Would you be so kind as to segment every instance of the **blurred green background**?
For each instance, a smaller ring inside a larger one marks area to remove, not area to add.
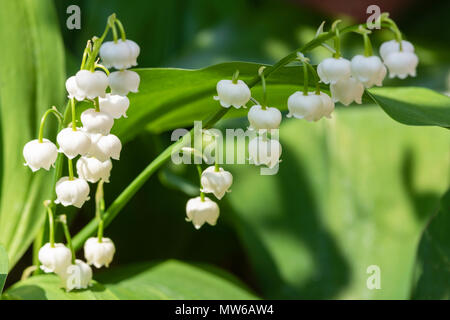
[[[449,202],[439,205],[449,181],[449,139],[447,130],[435,127],[407,127],[392,120],[377,105],[353,105],[348,108],[339,107],[333,120],[310,124],[303,121],[286,120],[281,128],[282,162],[277,176],[260,176],[258,168],[247,166],[228,166],[234,177],[233,191],[220,202],[221,216],[216,227],[204,226],[199,232],[184,220],[186,202],[196,188],[197,179],[195,167],[167,165],[145,185],[108,228],[105,234],[116,242],[117,252],[112,268],[136,262],[175,259],[202,265],[212,265],[226,270],[238,278],[258,296],[264,298],[307,299],[379,299],[448,298],[450,283],[448,268],[449,241],[439,242],[443,253],[434,253],[421,237],[429,218],[439,210],[448,216]],[[385,79],[385,86],[423,86],[442,92],[450,92],[449,17],[450,5],[448,1],[407,1],[355,1],[207,0],[125,1],[75,1],[81,9],[81,30],[68,30],[66,9],[74,1],[59,0],[54,2],[65,49],[66,75],[72,75],[78,70],[81,56],[87,39],[102,32],[108,15],[115,12],[125,26],[128,37],[140,45],[139,67],[200,68],[226,61],[246,61],[271,64],[312,39],[318,26],[326,19],[328,28],[334,19],[340,18],[348,25],[366,20],[365,8],[370,4],[378,4],[382,11],[389,11],[408,40],[414,43],[420,62],[417,78],[402,81]],[[170,141],[170,132],[159,134],[144,132],[124,146],[120,162],[115,162],[111,181],[106,187],[106,204],[111,203],[122,190]],[[357,35],[348,35],[342,40],[343,55],[349,57],[362,52],[362,38]],[[366,285],[369,265],[380,265],[382,290],[369,290]],[[8,275],[7,286],[18,280],[24,267],[31,264],[31,249]],[[73,232],[81,229],[93,216],[91,203],[73,220]],[[247,127],[246,118],[221,121],[218,128]],[[374,48],[393,37],[389,32],[376,32],[373,38]],[[320,47],[309,54],[315,64],[329,54]]]

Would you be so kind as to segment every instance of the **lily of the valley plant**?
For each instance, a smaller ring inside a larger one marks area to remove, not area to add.
[[[106,210],[103,198],[103,183],[109,183],[114,162],[119,160],[122,147],[120,138],[110,133],[115,119],[126,118],[127,109],[133,108],[127,96],[129,92],[138,93],[140,78],[137,73],[128,69],[137,65],[137,59],[140,53],[139,45],[127,38],[123,24],[113,15],[108,18],[104,34],[88,41],[81,62],[80,70],[66,81],[68,104],[63,114],[55,106],[46,111],[42,118],[38,137],[25,145],[23,152],[25,163],[33,172],[41,169],[48,170],[56,164],[58,180],[55,185],[55,198],[44,203],[48,216],[49,228],[48,243],[43,244],[39,252],[40,267],[44,272],[57,274],[67,290],[88,288],[92,279],[91,265],[97,268],[108,267],[113,260],[115,249],[113,241],[103,235],[105,226],[111,222],[125,204],[151,175],[169,158],[177,143],[159,155],[122,193],[122,203]],[[323,32],[321,27],[314,41],[287,56],[271,67],[261,67],[253,80],[246,82],[240,80],[238,70],[228,79],[217,79],[217,96],[213,97],[220,106],[218,112],[205,124],[205,129],[209,128],[231,109],[245,108],[249,102],[253,104],[248,112],[249,130],[255,130],[257,135],[248,143],[249,160],[256,165],[263,165],[271,168],[279,164],[282,151],[281,143],[270,135],[270,130],[279,129],[282,118],[280,110],[266,104],[266,78],[290,62],[299,61],[303,66],[304,86],[286,98],[288,112],[287,116],[314,122],[332,117],[336,101],[347,106],[353,102],[361,103],[364,89],[381,85],[386,75],[403,79],[408,76],[415,76],[418,59],[410,42],[404,40],[395,22],[384,13],[380,18],[382,26],[393,31],[395,38],[382,44],[379,50],[381,58],[374,54],[370,39],[371,32],[361,25],[339,29],[337,20],[328,32]],[[219,206],[214,199],[221,200],[230,190],[233,183],[233,176],[216,162],[204,170],[197,164],[200,184],[199,196],[188,200],[186,207],[186,218],[198,230],[206,223],[215,226],[219,217]],[[97,183],[95,220],[84,228],[72,241],[65,214],[55,215],[56,205],[81,208],[89,199],[90,187]],[[364,52],[348,60],[341,55],[340,37],[349,31],[363,35]],[[315,69],[304,54],[330,39],[334,39],[334,48],[330,50],[330,56],[322,61]],[[46,120],[51,113],[60,121],[60,129],[55,143],[43,137]],[[58,222],[63,228],[67,243],[55,243],[55,227]],[[264,98],[259,102],[252,97],[251,88],[261,82]],[[84,246],[85,262],[75,257],[75,250]],[[68,175],[62,176],[61,158],[66,158]],[[77,109],[86,103],[88,107],[77,120]],[[111,30],[113,41],[105,41]],[[329,85],[329,90],[322,91],[323,85]],[[80,276],[75,279],[71,276],[75,273]]]

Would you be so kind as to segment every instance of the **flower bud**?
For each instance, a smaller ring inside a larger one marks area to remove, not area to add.
[[[89,156],[94,157],[103,162],[108,160],[110,158],[117,160],[119,160],[122,147],[121,142],[117,136],[110,134],[105,136],[98,134],[90,134],[91,140],[91,147],[88,153]]]
[[[76,75],[76,83],[81,93],[83,94],[84,98],[93,99],[97,97],[105,97],[105,91],[108,86],[108,79],[107,75],[103,72],[98,70],[92,72],[88,70],[79,70]]]
[[[395,40],[391,40],[383,43],[380,47],[379,51],[381,56],[384,61],[390,53],[399,52],[400,50],[399,42]],[[414,46],[408,41],[402,40],[402,51],[405,52],[409,52],[413,53],[414,51]]]
[[[64,206],[68,206],[72,205],[76,207],[81,208],[85,201],[89,200],[89,186],[87,182],[83,179],[79,178],[75,178],[71,180],[67,177],[62,177],[56,184],[56,189],[55,187],[57,198],[54,203],[59,203]]]
[[[326,84],[330,83],[332,84],[342,79],[348,79],[351,74],[351,70],[350,61],[344,58],[340,57],[341,58],[326,58],[319,64],[317,68],[317,72],[322,82]]]
[[[110,73],[109,77],[108,77],[111,90],[111,94],[116,95],[120,95],[125,96],[130,92],[137,93],[140,82],[140,77],[136,72],[128,70],[120,70],[122,71],[117,71]]]
[[[85,132],[78,130],[75,131],[71,128],[65,128],[58,133],[57,137],[57,141],[60,147],[59,152],[63,153],[70,159],[72,159],[78,155],[86,155],[89,150],[91,146],[91,141],[89,137]]]
[[[394,52],[389,54],[384,61],[386,65],[389,69],[389,78],[393,78],[397,76],[397,77],[401,79],[405,79],[409,75],[415,78],[416,74],[416,68],[419,62],[418,57],[412,52],[399,51],[401,52]]]
[[[202,172],[201,179],[201,184],[203,188],[202,191],[205,193],[213,193],[219,201],[225,194],[231,186],[233,181],[233,177],[230,172],[226,171],[222,168],[219,168],[219,171],[216,171],[215,166],[210,166]]]
[[[130,103],[128,97],[124,96],[116,95],[112,95],[108,93],[105,98],[100,98],[99,101],[100,106],[100,110],[107,113],[115,119],[118,119],[122,117],[127,118],[126,111],[128,110]]]
[[[68,93],[68,98],[70,99],[74,98],[79,101],[83,101],[84,100],[86,96],[84,92],[78,87],[75,76],[70,76],[66,81],[65,86],[66,84],[66,89]]]
[[[265,165],[272,169],[275,166],[280,162],[279,158],[280,158],[282,152],[282,148],[280,143],[276,140],[272,139],[268,139],[261,136],[259,136],[254,138],[249,142],[248,149],[251,162],[256,165]]]
[[[53,248],[50,243],[46,243],[43,247],[40,248],[38,255],[39,260],[41,264],[40,268],[46,273],[59,273],[65,270],[71,264],[71,260],[72,256],[71,251],[64,244],[60,243],[55,243]]]
[[[103,237],[101,243],[97,237],[92,237],[87,239],[84,245],[84,252],[86,260],[89,265],[93,265],[97,268],[101,268],[103,266],[109,267],[109,264],[112,262],[115,251],[115,247],[113,242],[108,238]]]
[[[105,182],[109,182],[110,173],[112,168],[112,163],[110,159],[105,160],[107,161],[102,162],[95,158],[91,157],[83,157],[85,156],[79,158],[76,165],[78,176],[81,178],[91,183],[95,183],[101,179]]]
[[[273,129],[278,129],[280,125],[282,117],[281,112],[277,108],[271,107],[267,107],[264,109],[259,105],[255,105],[250,108],[248,114],[248,118],[250,125],[249,129],[252,130],[264,130],[262,131]]]
[[[186,208],[186,212],[187,216],[186,221],[190,222],[191,221],[196,229],[200,229],[205,222],[206,222],[213,226],[215,225],[219,216],[220,212],[219,207],[216,202],[212,201],[208,197],[204,197],[204,201],[202,201],[201,197],[191,198],[187,203]]]
[[[109,134],[112,127],[114,123],[114,119],[107,113],[90,108],[86,110],[81,114],[80,118],[84,128],[87,132],[92,133],[99,133],[103,135]]]
[[[385,77],[387,72],[386,68],[379,57],[375,56],[366,57],[361,55],[358,55],[352,58],[351,63],[352,76],[357,80],[363,84],[366,88],[370,88],[374,85],[381,86],[382,82]]]
[[[34,172],[42,168],[49,170],[51,166],[53,166],[57,158],[58,152],[56,145],[47,139],[45,139],[41,142],[37,139],[30,141],[24,146],[23,153],[26,162],[25,165],[29,167]]]
[[[362,101],[362,96],[364,92],[364,85],[352,77],[345,80],[341,80],[336,83],[330,85],[330,90],[334,101],[338,103],[338,101],[347,106],[354,101],[361,105]]]
[[[304,95],[301,91],[297,91],[288,98],[288,108],[289,112],[287,117],[294,117],[298,119],[304,119],[308,121],[317,121],[322,118],[325,112],[324,105],[324,98],[314,92],[308,92],[308,95]]]
[[[249,88],[245,82],[241,80],[237,80],[237,83],[235,83],[231,80],[220,80],[217,84],[216,88],[218,96],[215,96],[214,99],[219,101],[222,107],[228,108],[232,106],[238,109],[246,104],[249,100],[251,96],[251,93]]]
[[[70,264],[65,270],[57,274],[61,277],[62,285],[66,290],[66,291],[70,291],[76,289],[87,289],[91,285],[92,277],[92,270],[90,266],[86,263],[81,260],[76,259],[74,264]]]

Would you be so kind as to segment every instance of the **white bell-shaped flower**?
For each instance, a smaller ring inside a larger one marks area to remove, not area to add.
[[[206,222],[213,226],[215,225],[219,216],[220,212],[219,207],[216,202],[212,201],[208,197],[204,197],[204,201],[202,201],[201,197],[191,198],[187,203],[186,208],[186,212],[187,216],[186,221],[192,222],[196,229],[200,229],[205,222]]]
[[[100,243],[99,238],[95,237],[90,237],[92,238],[87,239],[84,245],[84,252],[86,260],[89,265],[93,265],[97,268],[101,268],[103,266],[109,267],[109,264],[112,262],[115,251],[115,247],[113,242],[108,238],[103,237]]]
[[[332,83],[336,83],[338,81],[342,79],[348,79],[351,74],[351,68],[350,61],[344,58],[340,57],[341,58],[327,58],[322,61],[317,68],[317,72],[322,82],[326,84]]]
[[[231,80],[220,80],[217,84],[216,88],[218,96],[215,96],[214,99],[219,101],[222,107],[228,108],[232,106],[238,109],[246,104],[250,100],[251,94],[250,90],[246,83],[241,80],[237,80],[237,83],[235,83]]]
[[[111,89],[111,94],[116,95],[120,95],[125,96],[130,92],[137,93],[139,87],[140,81],[140,77],[136,72],[128,70],[120,70],[122,71],[117,71],[110,73],[109,78],[109,85]]]
[[[255,105],[250,108],[248,115],[248,119],[250,124],[249,129],[252,130],[261,130],[263,131],[273,129],[278,129],[280,125],[282,118],[281,112],[277,108],[271,107],[261,108],[263,107],[259,105]]]
[[[362,102],[362,96],[364,92],[364,87],[362,83],[352,77],[345,80],[341,80],[336,83],[330,85],[330,89],[332,97],[335,102],[340,102],[347,106],[354,101],[359,104],[363,103]]]
[[[40,249],[38,255],[39,260],[41,264],[40,268],[47,273],[52,273],[50,272],[58,273],[63,272],[71,264],[71,260],[72,256],[70,249],[61,243],[55,243],[53,248],[48,242],[42,247]]]
[[[84,92],[78,87],[75,76],[72,76],[67,79],[65,84],[67,92],[68,92],[68,98],[70,99],[74,98],[79,101],[83,101],[84,100],[86,96]]]
[[[99,99],[100,110],[107,113],[115,119],[118,119],[122,117],[127,118],[126,111],[128,110],[130,103],[128,97],[119,95],[112,95],[108,93],[104,98]]]
[[[391,40],[383,43],[380,47],[379,51],[381,56],[384,61],[390,53],[399,52],[400,50],[399,42],[395,40]],[[405,52],[414,52],[414,46],[408,41],[402,40],[402,51]]]
[[[213,193],[219,201],[225,194],[231,186],[233,181],[233,177],[231,173],[227,171],[222,168],[219,168],[219,171],[216,171],[215,166],[210,166],[202,172],[201,179],[201,184],[203,188],[202,191],[205,193]]]
[[[323,104],[322,109],[322,115],[328,118],[331,118],[331,114],[334,110],[335,108],[335,104],[331,97],[327,94],[323,92],[321,92],[320,95]]]
[[[93,99],[97,97],[105,97],[105,91],[108,86],[108,79],[107,75],[103,72],[98,70],[92,72],[88,70],[79,70],[76,75],[76,83],[80,91],[84,97],[89,99]]]
[[[57,197],[54,203],[59,203],[66,207],[71,205],[76,207],[81,208],[86,201],[89,200],[89,186],[86,180],[79,178],[75,178],[71,180],[67,177],[63,177],[58,180],[55,190]]]
[[[277,140],[273,139],[268,139],[262,136],[258,136],[250,140],[248,147],[250,161],[256,165],[265,165],[272,169],[275,166],[280,162],[280,158],[282,151],[281,144]]]
[[[120,154],[122,146],[120,139],[115,135],[111,134],[105,136],[98,134],[90,134],[91,140],[91,147],[88,153],[91,157],[94,157],[103,162],[108,160],[110,158],[117,160],[121,159],[120,158]]]
[[[417,55],[413,52],[399,51],[401,52],[394,52],[389,54],[384,61],[389,70],[389,77],[392,78],[397,77],[401,79],[405,79],[409,75],[415,78],[416,74],[416,68],[419,61]]]
[[[325,112],[324,98],[314,92],[310,92],[306,95],[303,94],[303,92],[297,91],[288,98],[288,108],[289,112],[287,117],[294,117],[298,119],[304,119],[308,121],[317,121],[324,116]]]
[[[91,145],[91,140],[88,135],[84,132],[80,130],[75,131],[71,128],[65,128],[58,133],[57,137],[57,141],[60,147],[59,152],[63,153],[70,159],[72,159],[78,155],[86,155],[90,149]]]
[[[128,39],[125,41],[131,50],[131,62],[132,66],[137,66],[137,59],[140,53],[140,49],[139,45],[135,42],[131,40]]]
[[[121,39],[116,42],[110,41],[104,42],[101,47],[99,53],[102,60],[103,65],[108,68],[113,67],[117,69],[126,69],[138,65],[136,60],[139,54],[140,50],[139,46],[133,41],[129,40],[124,41]]]
[[[58,151],[56,145],[47,139],[44,138],[42,142],[37,139],[28,142],[24,147],[23,151],[23,155],[25,159],[25,165],[29,167],[34,172],[42,168],[49,170],[51,166],[53,166],[56,160],[58,155]]]
[[[91,285],[92,277],[92,270],[90,266],[82,260],[76,259],[75,264],[71,264],[67,267],[65,271],[58,273],[58,274],[61,279],[62,285],[66,290],[66,291],[70,291],[76,289],[87,289]]]
[[[96,109],[91,108],[86,110],[81,114],[80,118],[84,128],[87,132],[92,133],[99,133],[103,135],[109,134],[112,127],[114,123],[114,120],[112,116],[105,112],[99,111],[94,110]]]
[[[367,89],[375,85],[381,86],[387,72],[386,68],[379,57],[373,56],[366,57],[362,55],[357,55],[351,59],[351,64],[352,76],[357,80],[363,84]]]
[[[105,182],[109,182],[110,173],[112,168],[112,163],[110,158],[103,162],[93,157],[83,157],[85,156],[79,158],[76,165],[78,176],[83,179],[91,183],[95,183],[101,179]]]

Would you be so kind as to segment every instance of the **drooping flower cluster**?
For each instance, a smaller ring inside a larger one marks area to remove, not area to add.
[[[61,177],[57,182],[55,188],[56,197],[55,204],[80,208],[89,198],[90,190],[89,183],[98,183],[103,193],[103,183],[109,181],[112,164],[111,159],[119,160],[122,147],[120,138],[110,133],[116,119],[125,118],[130,102],[127,96],[129,92],[137,93],[141,77],[135,72],[127,69],[137,65],[137,58],[140,52],[139,46],[133,41],[127,39],[120,21],[113,14],[108,20],[107,28],[102,38],[93,38],[86,47],[80,70],[66,80],[66,84],[71,112],[71,123],[59,132],[56,138],[59,148],[51,141],[43,138],[43,130],[46,117],[52,112],[57,116],[63,126],[67,121],[56,108],[48,110],[42,120],[38,139],[29,142],[24,146],[23,154],[27,164],[34,172],[42,168],[49,170],[55,163],[59,152],[68,159],[68,176]],[[41,268],[46,272],[54,272],[60,276],[68,290],[87,287],[92,277],[91,264],[98,268],[110,265],[116,248],[111,240],[102,236],[103,232],[102,213],[98,211],[99,225],[99,237],[87,239],[84,247],[87,264],[80,260],[75,259],[69,248],[60,243],[55,244],[53,240],[42,247],[39,256],[42,264]],[[91,106],[80,114],[80,124],[77,119],[77,101]],[[79,270],[80,281],[70,282],[71,267]],[[114,41],[102,42],[109,29],[113,29]],[[116,24],[121,32],[121,39],[117,39]],[[77,157],[75,177],[72,161]],[[97,57],[99,53],[102,64],[98,63]],[[118,70],[111,72],[107,69],[113,67]]]
[[[361,104],[364,89],[374,86],[381,86],[389,67],[390,77],[404,78],[408,75],[415,76],[415,71],[418,61],[411,43],[401,40],[401,36],[395,23],[384,14],[383,19],[389,23],[396,34],[397,39],[385,43],[381,46],[380,51],[383,61],[372,53],[372,48],[368,35],[370,31],[360,26],[357,32],[363,35],[364,39],[365,51],[364,55],[356,55],[350,61],[340,56],[339,31],[336,26],[339,21],[334,23],[331,31],[334,35],[335,41],[335,49],[333,57],[324,59],[315,70],[309,63],[309,59],[299,52],[298,59],[303,64],[304,84],[303,91],[294,92],[287,100],[288,111],[287,117],[292,117],[309,121],[317,121],[323,118],[330,118],[335,108],[335,102],[340,102],[347,106],[353,102]],[[244,107],[251,100],[255,103],[248,112],[249,130],[256,131],[257,135],[248,143],[249,160],[256,165],[265,165],[272,168],[279,164],[282,148],[278,140],[268,136],[270,132],[279,128],[282,118],[281,112],[277,108],[266,106],[266,86],[264,76],[264,66],[259,71],[264,97],[263,103],[257,102],[251,95],[251,90],[245,82],[237,79],[240,72],[236,71],[231,80],[227,79],[220,80],[216,85],[217,95],[213,98],[219,101],[220,105],[225,108],[233,107],[237,109]],[[216,161],[216,166],[212,166],[203,171],[201,178],[201,196],[189,200],[186,207],[188,221],[192,221],[198,230],[205,221],[214,226],[219,214],[219,208],[215,202],[205,197],[203,193],[213,193],[220,200],[231,185],[232,177],[230,173],[220,168]],[[320,82],[329,86],[331,96],[321,90]],[[309,78],[311,74],[315,81],[315,90],[310,91]]]
[[[408,75],[415,76],[418,59],[414,52],[414,46],[409,42],[402,40],[397,27],[393,21],[385,16],[386,21],[392,24],[392,28],[396,30],[397,39],[385,42],[380,46],[380,54],[383,61],[377,56],[373,55],[372,48],[368,35],[371,32],[360,26],[358,32],[364,36],[365,55],[356,55],[350,61],[340,56],[339,45],[336,46],[336,50],[333,57],[324,59],[317,67],[317,72],[322,83],[330,85],[330,91],[334,102],[340,102],[347,106],[353,102],[360,104],[362,103],[362,97],[365,88],[370,88],[374,86],[381,86],[389,68],[389,78],[398,77],[402,79],[406,78]],[[339,42],[339,34],[337,30],[333,30],[336,34],[336,42]]]
[[[130,104],[127,94],[138,92],[140,78],[137,73],[127,69],[136,65],[140,49],[136,42],[126,39],[122,24],[112,15],[108,21],[107,29],[101,38],[95,38],[88,42],[80,69],[77,73],[67,79],[66,83],[72,118],[68,127],[63,116],[56,108],[49,109],[43,116],[38,138],[27,143],[22,151],[27,165],[33,172],[43,168],[47,170],[56,163],[59,152],[68,159],[68,176],[60,177],[55,186],[56,200],[45,204],[49,217],[49,241],[39,251],[40,268],[45,272],[58,274],[67,290],[88,288],[92,279],[91,264],[97,268],[108,267],[114,258],[115,246],[111,239],[103,237],[103,216],[104,210],[103,183],[108,183],[112,167],[112,160],[119,160],[122,147],[120,138],[110,133],[116,119],[125,118]],[[381,59],[373,54],[367,30],[362,27],[357,31],[364,36],[365,52],[348,60],[340,56],[339,33],[336,22],[330,31],[335,39],[335,48],[332,57],[323,60],[315,69],[301,52],[297,57],[303,66],[303,90],[294,92],[287,100],[288,112],[286,116],[309,121],[318,121],[323,118],[331,118],[336,101],[348,106],[351,102],[362,103],[363,89],[381,85],[389,69],[390,78],[397,76],[402,79],[409,75],[414,77],[418,60],[412,44],[402,39],[397,27],[391,20],[384,17],[396,34],[396,39],[385,43],[380,48]],[[282,146],[277,138],[282,116],[280,110],[267,104],[264,66],[258,72],[262,87],[263,96],[261,103],[254,99],[249,86],[241,79],[237,70],[231,79],[220,80],[216,86],[217,94],[214,98],[224,108],[245,108],[251,100],[253,104],[248,113],[249,129],[254,135],[248,143],[249,160],[254,164],[266,166],[270,169],[276,168],[280,161]],[[229,192],[233,181],[233,175],[220,166],[217,155],[219,146],[216,142],[216,163],[203,170],[199,164],[200,196],[189,199],[186,205],[186,219],[198,230],[205,224],[216,225],[220,212],[219,205],[204,194],[213,194],[219,201]],[[90,190],[89,183],[98,183],[96,197],[96,215],[98,219],[98,234],[84,241],[84,255],[86,262],[75,257],[65,215],[59,215],[57,221],[62,223],[68,246],[54,241],[54,220],[52,206],[56,204],[81,208],[89,198]],[[42,137],[45,120],[50,113],[54,113],[63,125],[56,138],[58,147],[51,141]],[[114,41],[103,42],[109,28],[114,29]],[[82,112],[78,122],[76,109],[84,105],[91,106]],[[322,90],[321,84],[328,85],[331,96]],[[117,39],[116,23],[121,31],[121,39]],[[75,177],[72,161],[77,157]],[[102,59],[100,65],[97,59],[97,54]],[[116,68],[113,73],[107,68]]]

